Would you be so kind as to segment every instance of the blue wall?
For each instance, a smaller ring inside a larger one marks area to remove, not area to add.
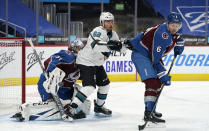
[[[101,0],[71,0],[72,3],[101,3]],[[47,2],[68,2],[68,0],[42,0],[40,1]],[[104,3],[108,3],[111,1],[109,0],[104,0]]]

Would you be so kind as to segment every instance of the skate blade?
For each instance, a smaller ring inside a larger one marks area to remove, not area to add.
[[[111,117],[113,115],[111,114],[109,115],[101,113],[95,113],[95,116],[100,117]]]
[[[158,123],[148,122],[147,124],[147,128],[166,128],[166,124],[164,123]]]

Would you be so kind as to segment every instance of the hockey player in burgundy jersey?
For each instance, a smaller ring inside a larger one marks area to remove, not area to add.
[[[80,73],[75,63],[76,58],[77,54],[84,46],[84,44],[79,40],[75,40],[69,45],[68,50],[61,50],[57,53],[54,54],[50,57],[44,62],[45,71],[47,72],[48,78],[47,80],[42,72],[40,76],[40,78],[38,82],[38,90],[42,100],[41,102],[31,103],[26,103],[21,105],[18,112],[11,118],[15,118],[20,121],[25,120],[48,120],[61,119],[61,118],[60,114],[52,97],[51,93],[55,91],[65,108],[67,108],[67,106],[71,101],[74,96],[79,89],[77,88],[82,88],[77,84],[75,84],[76,80],[80,77]],[[86,117],[86,114],[88,114],[88,108],[90,108],[90,103],[87,99],[86,103],[83,104],[78,112],[74,117],[74,119],[78,119]],[[57,86],[57,83],[59,83],[59,86]]]
[[[141,78],[141,79],[145,84],[145,88],[146,88],[144,96],[145,105],[145,109],[144,120],[146,121],[150,121],[156,123],[165,123],[165,120],[161,119],[162,114],[158,113],[154,110],[154,114],[151,114],[151,118],[148,118],[156,99],[162,83],[163,83],[167,86],[168,86],[172,83],[170,82],[171,78],[172,77],[167,74],[162,61],[162,57],[166,55],[168,53],[174,48],[174,53],[175,55],[179,55],[183,52],[184,48],[184,41],[180,36],[182,23],[182,19],[180,15],[180,14],[173,12],[168,15],[167,22],[161,24],[154,27],[148,28],[145,32],[141,33],[140,33],[134,38],[133,39],[124,41],[124,44],[128,45],[130,49],[132,49],[133,50],[131,58]]]
[[[79,78],[79,71],[75,63],[75,56],[73,52],[69,50],[62,50],[57,53],[54,54],[44,62],[45,69],[48,75],[50,75],[51,72],[57,68],[58,68],[63,71],[64,71],[65,75],[62,81],[61,82],[61,87],[63,88],[59,88],[58,92],[58,96],[63,100],[70,99],[72,98],[73,90],[73,85],[75,81]],[[43,73],[42,73],[39,80],[38,85],[38,90],[40,95],[42,99],[42,101],[45,101],[52,98],[52,95],[46,91],[45,86],[44,88],[44,83],[46,80],[46,79]]]

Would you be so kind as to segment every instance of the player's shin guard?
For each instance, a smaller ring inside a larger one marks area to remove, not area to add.
[[[109,84],[105,86],[100,86],[98,87],[97,96],[97,102],[96,100],[97,105],[101,106],[102,105],[104,104],[107,97],[108,91],[109,93],[109,88],[110,88]]]
[[[149,108],[147,103],[146,105],[146,102],[153,101],[153,102],[155,101],[160,89],[161,85],[161,84],[160,80],[155,78],[150,78],[152,79],[148,79],[144,81],[146,90],[145,93],[145,105],[146,109]],[[155,108],[153,112],[154,113],[156,117],[162,117],[162,114],[158,112],[155,111]],[[151,104],[150,106],[152,107]]]

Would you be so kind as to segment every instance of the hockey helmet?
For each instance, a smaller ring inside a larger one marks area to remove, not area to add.
[[[176,23],[181,24],[182,22],[182,18],[180,14],[175,12],[171,12],[168,16],[167,18],[167,22],[170,23]]]
[[[114,24],[114,17],[112,13],[108,12],[102,12],[100,16],[100,25],[104,26],[104,21],[107,20],[112,20]]]
[[[72,41],[71,41],[69,45],[68,50],[69,50],[75,54],[79,53],[77,52],[80,51],[84,46],[83,42],[79,41],[81,40],[76,39]]]

